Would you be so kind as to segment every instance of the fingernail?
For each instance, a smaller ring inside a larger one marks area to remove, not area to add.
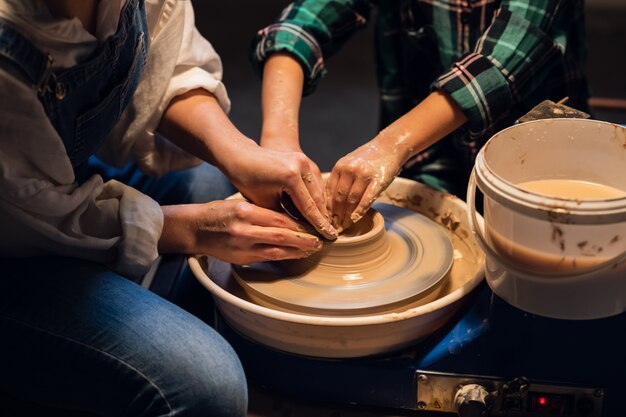
[[[317,238],[315,238],[314,243],[314,247],[319,248],[321,245],[321,241]]]
[[[338,233],[336,229],[332,226],[334,225],[329,224],[328,227],[329,228],[323,228],[322,231],[325,238],[333,240],[336,239],[338,237]]]
[[[353,223],[357,223],[358,221],[362,219],[363,215],[360,213],[355,211],[351,214],[350,218]]]

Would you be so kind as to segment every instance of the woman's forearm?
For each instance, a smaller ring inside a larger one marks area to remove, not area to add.
[[[300,65],[291,55],[283,53],[276,53],[269,57],[264,67],[262,90],[262,100],[263,122],[261,141],[261,146],[267,147],[278,150],[287,150],[291,151],[300,149],[298,130],[298,118],[304,80],[304,74]]]
[[[188,92],[173,99],[162,117],[159,129],[168,139],[184,150],[218,167],[228,176],[233,169],[231,163],[239,160],[238,155],[243,148],[256,147],[256,143],[241,133],[232,123],[212,94],[203,89],[196,89]]]
[[[283,193],[289,194],[297,208],[314,227],[328,239],[335,239],[338,235],[328,221],[321,186],[315,181],[320,171],[299,151],[283,149],[267,149],[259,146],[240,132],[230,121],[213,96],[204,90],[193,90],[172,100],[161,121],[159,128],[171,141],[188,152],[218,167],[244,196],[256,205],[267,208],[278,209],[280,199]]]

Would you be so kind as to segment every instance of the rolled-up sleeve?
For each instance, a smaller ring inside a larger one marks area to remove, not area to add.
[[[470,131],[476,135],[482,134],[512,107],[519,104],[532,95],[562,58],[566,47],[566,34],[573,2],[542,0],[524,2],[512,1],[503,1],[491,24],[478,40],[473,51],[454,63],[451,68],[434,82],[433,89],[440,89],[449,93],[468,118]]]
[[[371,1],[359,0],[338,0],[332,1],[310,0],[303,0],[292,3],[285,8],[275,23],[259,31],[253,44],[251,60],[257,74],[262,75],[264,61],[271,54],[277,52],[287,52],[296,58],[301,65],[305,74],[305,83],[303,94],[309,94],[314,90],[320,78],[326,74],[324,60],[330,56],[342,46],[357,29],[364,27],[367,21],[372,5]]]
[[[180,47],[173,72],[168,84],[166,92],[162,100],[161,110],[164,110],[172,99],[191,90],[200,88],[208,91],[215,95],[222,108],[227,113],[230,109],[230,102],[222,79],[223,73],[221,59],[212,46],[198,31],[195,25],[194,12],[190,2],[184,2],[184,22]]]
[[[158,256],[157,246],[163,224],[163,215],[159,205],[152,199],[117,181],[104,182],[100,176],[93,176],[81,185],[74,182],[74,174],[62,141],[49,121],[33,90],[0,69],[0,85],[4,96],[13,99],[0,101],[0,208],[0,257],[18,257],[48,255],[70,256],[89,260],[107,265],[124,276],[139,277],[145,273]]]
[[[145,174],[158,176],[170,171],[188,168],[201,163],[199,159],[181,149],[165,138],[156,133],[162,116],[173,98],[194,89],[205,89],[216,97],[225,113],[230,110],[230,101],[225,87],[222,81],[222,64],[219,56],[211,45],[196,29],[193,8],[190,1],[165,0],[147,0],[146,5],[150,26],[150,45],[144,72],[142,79],[129,106],[125,110],[105,146],[99,151],[98,156],[110,164],[120,166],[131,160],[137,163]]]

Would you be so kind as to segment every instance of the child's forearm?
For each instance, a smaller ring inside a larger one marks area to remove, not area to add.
[[[446,92],[435,91],[415,107],[378,134],[375,139],[381,145],[391,150],[395,150],[402,153],[400,157],[404,163],[410,158],[455,130],[466,122],[467,118],[453,99]]]
[[[279,150],[299,150],[298,118],[304,80],[304,74],[300,65],[291,55],[283,53],[276,53],[269,57],[265,64],[264,69],[262,89],[262,100],[263,122],[262,133],[260,142],[261,146]]]

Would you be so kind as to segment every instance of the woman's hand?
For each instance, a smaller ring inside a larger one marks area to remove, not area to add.
[[[322,245],[318,238],[305,232],[304,228],[287,215],[256,206],[246,201],[233,199],[200,204],[162,206],[165,220],[158,251],[165,253],[207,254],[231,263],[242,264],[274,260],[295,259],[307,257],[321,249]]]
[[[331,214],[333,226],[340,232],[344,230],[361,219],[373,203],[395,178],[400,172],[405,159],[406,153],[387,145],[382,141],[374,139],[343,157],[335,165],[328,180],[326,188],[328,209]]]
[[[323,183],[319,169],[304,153],[296,151],[281,151],[260,147],[252,142],[245,146],[240,146],[237,157],[232,163],[228,170],[230,180],[245,197],[257,205],[272,209],[279,209],[279,204],[282,193],[286,192],[291,198],[297,209],[316,230],[327,239],[336,239],[338,233],[331,225],[326,207]]]
[[[306,171],[310,172],[310,176],[307,177],[307,187],[318,209],[326,219],[330,221],[330,217],[327,210],[325,194],[325,184],[319,168],[316,163],[306,156],[300,147],[296,132],[286,132],[284,131],[277,135],[269,134],[264,132],[259,143],[261,147],[267,149],[281,152],[298,154],[300,158],[304,158],[307,166]]]
[[[316,183],[316,174],[307,157],[300,152],[283,152],[262,148],[252,140],[246,137],[234,127],[212,95],[202,90],[193,90],[174,99],[161,120],[160,131],[182,148],[216,166],[224,173],[246,198],[258,205],[267,208],[278,209],[280,198],[283,192],[287,192],[302,215],[326,238],[333,239],[337,238],[337,233],[323,213],[324,207],[323,189]]]

